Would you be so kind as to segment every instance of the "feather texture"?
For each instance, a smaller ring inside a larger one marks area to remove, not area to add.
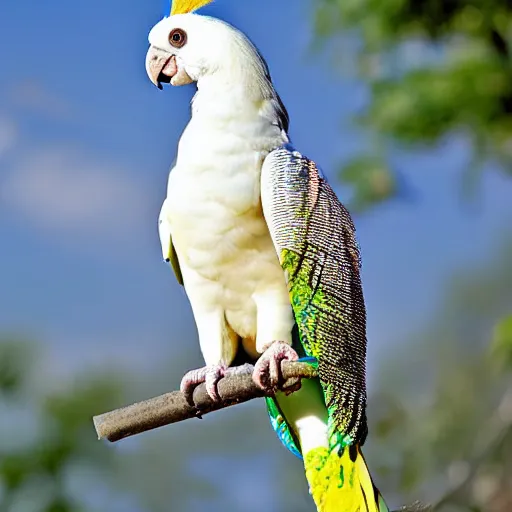
[[[275,150],[266,158],[262,171],[262,199],[264,212],[282,266],[288,277],[288,286],[302,345],[307,355],[318,359],[318,370],[329,414],[330,432],[335,438],[331,441],[336,444],[343,442],[363,444],[367,434],[365,369],[366,365],[366,315],[359,273],[360,261],[354,226],[348,213],[314,163],[301,155],[288,145]]]
[[[366,315],[359,273],[360,261],[354,226],[348,211],[342,205],[316,165],[296,151],[288,144],[273,151],[265,160],[262,170],[262,204],[276,250],[287,278],[289,293],[302,347],[308,356],[317,360],[319,377],[327,412],[327,444],[302,448],[295,442],[292,419],[278,408],[269,407],[272,424],[282,442],[294,453],[301,452],[311,493],[316,503],[318,512],[387,512],[388,508],[373,483],[360,449],[367,436],[365,371],[366,363]]]
[[[310,451],[305,455],[304,461],[307,479],[310,485],[310,490],[316,504],[318,512],[390,512],[379,492],[373,483],[363,456],[358,445],[344,447],[340,449],[317,448]]]
[[[232,365],[242,344],[245,354],[256,361],[270,342],[278,340],[292,345],[299,357],[318,367],[319,378],[303,382],[300,390],[288,396],[281,392],[267,401],[271,424],[286,447],[304,459],[307,478],[319,512],[384,512],[388,510],[375,489],[360,450],[366,436],[366,392],[365,388],[366,318],[359,272],[359,254],[352,220],[314,163],[288,146],[288,114],[272,84],[267,65],[254,46],[241,32],[216,19],[193,15],[164,19],[152,31],[149,38],[152,47],[166,48],[170,31],[178,23],[196,43],[175,51],[177,59],[199,86],[192,105],[192,118],[180,140],[178,158],[169,178],[167,198],[163,206],[159,225],[164,259],[170,261],[190,300],[197,327],[201,349],[207,365]],[[210,0],[174,0],[171,15],[188,13],[209,4]]]
[[[173,0],[171,8],[171,15],[184,14],[193,12],[213,2],[213,0]]]

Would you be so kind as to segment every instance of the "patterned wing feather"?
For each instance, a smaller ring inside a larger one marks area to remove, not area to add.
[[[352,219],[314,162],[304,157],[287,144],[268,154],[263,164],[261,185],[263,209],[276,249],[287,278],[291,301],[304,350],[308,355],[317,359],[320,378],[330,419],[331,444],[351,445],[355,442],[362,444],[367,435],[365,374],[366,364],[366,314],[360,278],[360,257]]]

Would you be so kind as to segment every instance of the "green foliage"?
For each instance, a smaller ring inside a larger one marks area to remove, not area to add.
[[[497,324],[494,332],[493,341],[493,357],[500,366],[508,370],[512,370],[512,315],[510,315]]]
[[[396,177],[391,173],[385,161],[371,156],[361,156],[350,161],[343,167],[340,173],[341,180],[352,187],[354,192],[352,199],[352,206],[351,210],[356,211],[363,210],[375,204],[383,202],[396,195],[398,190],[397,181]]]
[[[0,497],[0,510],[9,510],[22,498],[32,495],[37,496],[26,504],[26,510],[37,510],[43,512],[78,512],[86,509],[70,495],[66,483],[66,477],[72,464],[85,465],[90,464],[98,470],[107,469],[112,461],[112,454],[96,441],[90,418],[100,410],[108,410],[121,400],[121,386],[117,377],[93,376],[53,392],[45,392],[37,386],[28,393],[21,393],[29,385],[33,375],[34,347],[16,341],[0,343],[0,359],[2,367],[1,382],[4,393],[0,401],[3,420],[15,421],[17,411],[24,409],[30,412],[24,419],[15,443],[7,441],[0,444],[0,483],[3,491]],[[18,439],[30,424],[37,425],[36,436]]]
[[[393,141],[405,147],[434,146],[451,134],[462,134],[471,142],[474,170],[486,162],[494,162],[505,172],[512,174],[512,3],[505,0],[317,0],[316,28],[322,39],[333,39],[340,34],[355,34],[362,42],[361,46],[344,42],[339,52],[353,51],[359,64],[356,75],[367,83],[370,93],[370,100],[366,110],[356,118],[386,143]],[[370,205],[366,172],[361,172],[359,180],[342,173],[342,178],[354,186],[356,206],[365,207]],[[375,192],[372,202],[381,202],[382,196]],[[374,166],[371,162],[366,164],[367,170]]]
[[[9,395],[18,391],[24,386],[26,375],[25,369],[32,354],[28,345],[18,340],[14,340],[8,342],[0,343],[0,392],[5,395]]]

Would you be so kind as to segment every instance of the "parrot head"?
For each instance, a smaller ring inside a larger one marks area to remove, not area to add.
[[[251,104],[260,111],[262,116],[271,119],[272,124],[284,132],[288,132],[289,120],[286,109],[274,87],[266,62],[248,37],[240,31],[227,23],[216,18],[195,14],[194,10],[208,4],[213,0],[173,0],[171,15],[163,19],[152,28],[148,37],[150,46],[146,56],[146,71],[152,83],[161,90],[163,82],[175,86],[184,85],[196,82],[200,89],[209,91],[211,97],[241,90],[246,105]]]
[[[204,77],[224,74],[227,81],[242,80],[253,68],[259,76],[269,76],[266,64],[254,46],[244,34],[230,25],[218,19],[191,13],[179,13],[163,19],[152,28],[148,37],[150,45],[146,58],[146,71],[152,83],[162,90],[162,83],[169,83],[174,86],[184,85],[199,81]]]

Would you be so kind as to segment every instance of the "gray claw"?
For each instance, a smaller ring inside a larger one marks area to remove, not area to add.
[[[225,365],[220,364],[218,365],[212,365],[190,371],[186,373],[181,382],[180,389],[187,399],[187,400],[190,405],[194,405],[193,398],[193,394],[196,387],[205,382],[207,392],[211,399],[216,402],[220,401],[220,396],[218,395],[217,384],[224,376],[227,368]]]
[[[282,375],[281,364],[282,361],[295,361],[299,358],[296,352],[287,344],[276,340],[260,357],[255,366],[253,376],[253,380],[257,386],[261,388],[266,394],[273,395],[280,390],[288,394],[301,388],[300,379],[291,379],[285,383]]]
[[[252,373],[252,366],[248,364],[236,367],[228,367],[222,363],[218,365],[211,365],[198,369],[192,370],[186,373],[181,382],[180,389],[185,396],[190,405],[195,406],[193,399],[193,394],[196,387],[201,384],[205,383],[207,393],[214,402],[220,402],[222,400],[218,392],[218,383],[222,378],[233,375],[240,375]]]

